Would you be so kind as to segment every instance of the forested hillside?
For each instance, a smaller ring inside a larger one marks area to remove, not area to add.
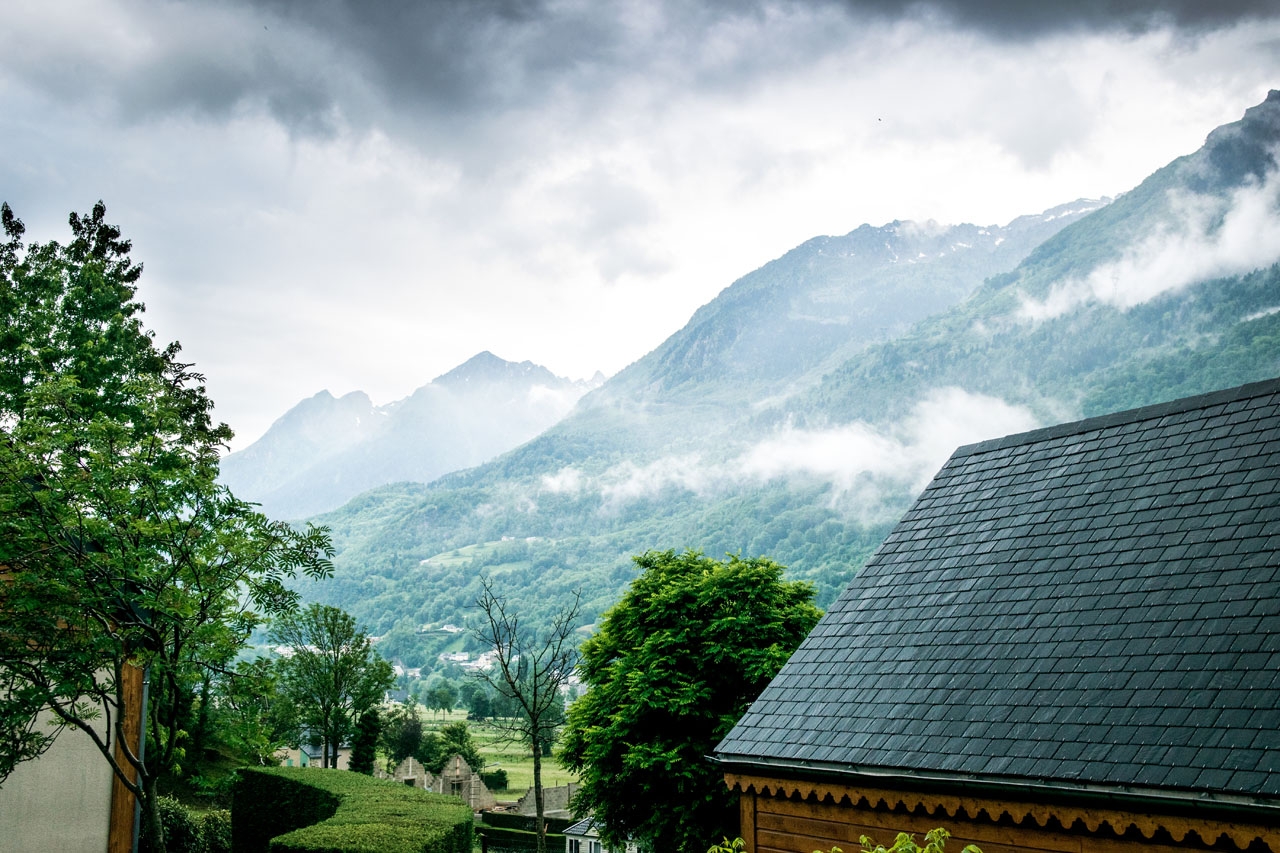
[[[729,287],[661,347],[582,400],[574,414],[536,439],[487,464],[425,485],[398,485],[367,493],[324,518],[340,548],[337,576],[306,594],[347,607],[385,636],[384,651],[426,664],[449,638],[419,631],[425,624],[464,619],[481,571],[491,574],[529,619],[545,614],[572,589],[582,589],[591,615],[608,606],[631,576],[628,555],[648,549],[687,548],[769,556],[818,585],[820,605],[836,595],[954,447],[974,440],[1280,375],[1280,221],[1273,147],[1280,141],[1280,92],[1209,136],[1204,148],[1165,167],[1109,205],[1071,205],[1061,212],[1071,223],[1055,233],[1053,212],[1030,223],[1025,250],[1000,249],[1015,240],[1013,222],[1000,239],[971,226],[945,230],[902,223],[809,242]]]

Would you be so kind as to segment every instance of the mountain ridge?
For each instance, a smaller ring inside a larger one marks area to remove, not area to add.
[[[476,465],[527,440],[562,418],[596,380],[574,381],[558,377],[544,367],[528,362],[508,362],[485,350],[398,400],[376,407],[365,392],[357,390],[336,398],[326,389],[300,401],[278,418],[258,441],[222,459],[222,480],[238,496],[261,504],[264,511],[276,517],[297,518],[333,509],[365,490],[392,482],[418,480],[427,482],[449,471]]]

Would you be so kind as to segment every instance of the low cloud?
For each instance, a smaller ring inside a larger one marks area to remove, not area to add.
[[[710,494],[719,479],[717,467],[704,464],[702,457],[695,454],[661,457],[641,467],[629,462],[612,470],[608,476],[609,480],[601,485],[600,491],[605,511],[613,511],[631,501],[654,496],[670,488],[690,491],[700,495]]]
[[[957,446],[1035,428],[1039,424],[1029,409],[989,396],[950,386],[929,392],[902,422],[883,426],[859,422],[825,429],[796,429],[789,426],[721,461],[711,461],[696,453],[663,457],[643,465],[627,462],[593,478],[570,466],[540,479],[540,491],[554,493],[599,493],[603,512],[615,512],[630,501],[654,497],[668,489],[681,489],[704,498],[781,479],[798,485],[829,484],[832,501],[867,521],[878,520],[887,501],[898,511],[901,496],[922,490]]]
[[[901,423],[885,426],[856,423],[824,430],[787,429],[755,446],[742,457],[742,472],[761,480],[801,475],[829,482],[837,495],[860,493],[875,504],[886,487],[909,487],[917,491],[925,486],[957,446],[1031,429],[1039,425],[1029,410],[993,397],[950,387],[931,391]]]
[[[581,490],[585,483],[583,476],[579,470],[573,467],[565,467],[553,474],[543,475],[540,481],[540,491],[556,494],[575,494]]]
[[[1261,181],[1252,182],[1236,190],[1226,199],[1206,195],[1178,194],[1170,197],[1176,220],[1131,247],[1117,260],[1097,266],[1086,277],[1057,284],[1043,301],[1023,297],[1017,317],[1034,322],[1057,318],[1083,305],[1097,303],[1125,310],[1202,281],[1247,273],[1280,261],[1280,172],[1272,171]]]

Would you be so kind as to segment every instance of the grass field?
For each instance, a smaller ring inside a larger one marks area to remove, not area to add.
[[[465,710],[455,710],[447,714],[437,712],[423,711],[424,729],[434,731],[451,722],[465,721],[486,763],[485,771],[504,769],[508,776],[508,790],[493,792],[498,799],[516,799],[521,796],[533,785],[533,758],[527,746],[510,740],[508,735],[498,727],[492,724],[467,721]],[[543,757],[542,762],[542,781],[544,787],[553,787],[579,781],[576,774],[560,765],[555,757]]]

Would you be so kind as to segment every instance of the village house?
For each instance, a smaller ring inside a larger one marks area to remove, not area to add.
[[[324,758],[322,745],[316,744],[302,743],[299,747],[286,747],[279,750],[275,753],[275,758],[284,766],[295,767],[322,767]],[[349,769],[351,745],[340,745],[337,752],[336,769],[344,770]]]
[[[751,853],[854,849],[864,833],[889,844],[897,832],[944,827],[955,836],[948,850],[974,842],[986,853],[1010,851],[1280,851],[1280,381],[1271,381],[974,444],[958,449],[775,678],[714,752],[727,784],[740,795],[741,832]]]
[[[630,842],[622,849],[604,847],[600,841],[594,818],[589,817],[575,823],[564,830],[565,846],[565,853],[638,853],[638,846]]]

